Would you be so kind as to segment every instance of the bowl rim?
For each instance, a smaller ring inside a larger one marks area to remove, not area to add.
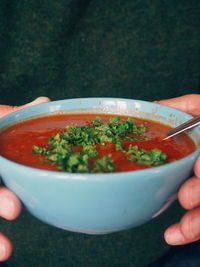
[[[161,168],[164,172],[164,169],[172,168],[181,163],[185,161],[191,160],[197,157],[200,153],[200,146],[195,151],[184,157],[176,161],[146,169],[127,171],[122,172],[102,173],[74,173],[58,171],[46,170],[28,166],[11,160],[1,155],[0,156],[0,161],[2,160],[9,164],[13,165],[15,167],[22,168],[28,171],[34,172],[38,174],[46,173],[51,176],[51,175],[55,176],[55,179],[73,179],[80,176],[94,179],[95,178],[101,178],[106,175],[106,176],[113,177],[127,175],[127,176],[135,174],[145,174],[147,171],[149,175],[152,173],[159,173]],[[64,99],[52,101],[32,106],[21,109],[6,115],[0,119],[0,121],[4,120],[8,120],[14,116],[21,113],[25,111],[32,110],[34,111],[37,107],[54,105],[59,103],[63,103],[73,101],[90,101],[88,100],[99,101],[110,100],[115,101],[136,102],[153,105],[157,106],[158,105],[163,107],[169,110],[178,112],[178,114],[186,115],[187,117],[192,118],[193,117],[189,114],[176,108],[164,105],[159,103],[136,99],[121,98],[107,97],[87,97],[85,98],[78,98]],[[52,112],[42,112],[38,115],[31,115],[24,118],[28,120],[28,119],[41,116]],[[24,120],[24,119],[15,121],[9,124],[9,123],[2,127],[2,129],[0,125],[0,131],[10,126],[11,125]],[[198,125],[197,128],[200,128]],[[59,112],[59,110],[56,111]],[[0,174],[1,176],[1,171]]]

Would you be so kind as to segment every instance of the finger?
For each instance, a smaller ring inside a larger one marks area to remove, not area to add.
[[[195,163],[194,168],[194,172],[196,176],[196,177],[200,178],[200,156],[199,156]]]
[[[45,103],[50,101],[51,100],[47,97],[42,96],[37,98],[36,99],[29,103],[18,107],[16,106],[13,107],[14,110],[16,110],[24,108],[35,105]]]
[[[0,261],[4,261],[8,259],[11,255],[13,250],[13,246],[10,240],[2,233],[0,233]]]
[[[3,187],[0,187],[0,216],[8,220],[12,220],[14,219],[20,214],[21,210],[21,205],[20,201],[13,192],[12,192],[5,187],[1,186]]]
[[[181,224],[182,223],[177,223],[171,226],[165,231],[164,236],[165,241],[170,245],[181,245],[188,244],[194,242],[198,240],[200,240],[200,235],[194,238],[189,238],[189,239],[182,233]]]
[[[193,240],[200,239],[200,207],[198,207],[186,213],[182,218],[180,222],[180,228],[182,233],[187,240]]]
[[[166,105],[179,109],[192,115],[195,116],[199,115],[200,113],[199,102],[200,104],[200,94],[190,94],[186,95],[170,99],[163,100],[157,101],[156,102],[161,104]]]
[[[44,103],[48,102],[51,100],[47,97],[39,97],[37,98],[33,101],[27,104],[20,106],[14,106],[4,105],[0,105],[0,118],[8,114],[21,109],[31,106]]]
[[[180,189],[178,194],[178,198],[180,203],[184,208],[189,210],[197,207],[200,206],[200,179],[196,177],[192,177],[183,184]],[[200,218],[199,219],[200,221]]]

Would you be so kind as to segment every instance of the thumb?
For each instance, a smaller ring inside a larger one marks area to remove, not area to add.
[[[48,102],[51,100],[47,97],[42,96],[37,98],[31,102],[21,106],[14,106],[13,109],[16,110],[17,110],[31,106],[44,103]]]
[[[196,116],[200,114],[200,94],[190,94],[186,95],[174,98],[164,100],[156,101],[156,102],[161,104],[170,106],[178,109],[188,113],[194,116]]]
[[[0,105],[0,118],[8,114],[21,109],[31,106],[44,103],[48,102],[51,100],[47,97],[42,97],[44,96],[36,98],[34,101],[33,101],[24,105],[20,106],[14,106],[4,105]]]

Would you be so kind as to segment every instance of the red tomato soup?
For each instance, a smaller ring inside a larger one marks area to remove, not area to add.
[[[54,115],[32,118],[12,125],[4,129],[0,133],[0,154],[6,158],[15,162],[29,166],[42,169],[57,171],[59,167],[45,159],[45,156],[33,153],[33,145],[41,147],[47,147],[49,138],[57,133],[63,134],[61,133],[66,130],[66,126],[71,125],[84,126],[90,124],[98,116],[102,117],[102,122],[108,122],[109,119],[119,115],[97,114],[54,114]],[[177,137],[172,138],[167,141],[163,141],[160,137],[164,136],[172,127],[153,121],[136,118],[132,118],[135,126],[142,124],[146,126],[146,131],[142,133],[142,137],[135,140],[131,140],[128,138],[123,139],[122,143],[125,149],[131,146],[137,146],[142,149],[149,151],[153,149],[158,149],[167,155],[167,163],[180,159],[193,152],[196,148],[192,139],[185,134],[181,134]],[[136,162],[130,161],[127,155],[116,149],[115,143],[105,141],[103,145],[99,144],[94,145],[99,155],[93,158],[96,160],[106,155],[111,155],[113,163],[116,167],[114,171],[118,172],[135,170],[153,167],[151,164],[147,165]],[[74,147],[75,151],[81,151],[81,146]],[[120,116],[122,121],[128,118],[124,116]]]

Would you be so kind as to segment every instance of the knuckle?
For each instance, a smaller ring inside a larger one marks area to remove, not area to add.
[[[186,214],[182,219],[181,222],[181,230],[183,234],[186,238],[187,239],[194,239],[200,236],[200,207],[197,208],[187,213]]]

